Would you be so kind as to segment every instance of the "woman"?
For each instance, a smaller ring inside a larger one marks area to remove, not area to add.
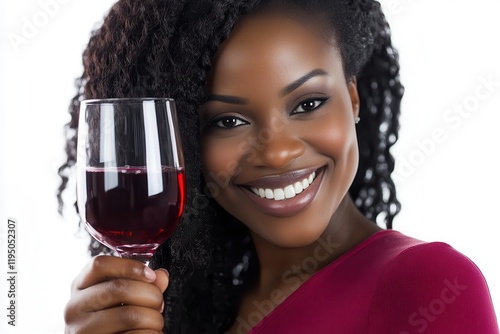
[[[142,333],[151,332],[184,333],[499,333],[487,286],[478,268],[468,259],[443,243],[426,243],[377,226],[374,220],[390,227],[400,207],[390,175],[395,165],[389,149],[397,140],[399,107],[403,91],[399,80],[397,55],[391,44],[389,28],[377,2],[368,0],[346,1],[294,1],[266,0],[244,1],[119,1],[112,9],[101,28],[94,33],[84,54],[85,69],[70,111],[73,119],[68,128],[75,129],[80,98],[147,96],[166,96],[176,98],[185,152],[189,201],[181,228],[156,254],[150,269],[135,261],[106,256],[96,257],[75,280],[65,315],[68,333]],[[61,172],[75,162],[75,137],[68,141],[68,162]],[[102,250],[96,245],[91,245],[95,254]]]

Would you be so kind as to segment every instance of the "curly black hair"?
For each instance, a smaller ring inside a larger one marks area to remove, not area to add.
[[[62,193],[68,182],[68,173],[76,162],[76,134],[80,101],[84,99],[157,96],[173,97],[176,101],[186,164],[188,199],[182,225],[168,241],[160,247],[150,264],[153,268],[164,267],[169,268],[171,280],[165,295],[165,333],[219,333],[229,328],[236,316],[243,289],[254,280],[258,271],[258,261],[247,229],[226,212],[204,191],[199,139],[198,108],[205,98],[204,89],[213,57],[219,45],[228,37],[236,23],[245,15],[257,15],[262,11],[280,8],[317,16],[331,39],[340,50],[346,79],[356,76],[361,105],[360,110],[361,123],[357,127],[360,160],[358,170],[349,192],[356,206],[368,219],[391,228],[393,219],[400,209],[391,175],[394,169],[394,160],[389,150],[398,139],[400,105],[404,87],[400,84],[398,55],[391,42],[390,30],[378,1],[367,0],[120,0],[111,9],[100,28],[93,32],[83,56],[84,72],[76,82],[77,92],[68,109],[72,120],[66,125],[67,143],[66,147],[67,161],[58,171],[62,179],[58,197],[62,208]],[[95,241],[88,247],[93,255],[106,250]]]

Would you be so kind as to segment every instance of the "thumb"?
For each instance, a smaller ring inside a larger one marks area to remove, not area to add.
[[[156,276],[156,280],[152,283],[155,285],[163,292],[167,289],[169,282],[169,274],[167,270],[163,268],[162,268],[155,270]]]

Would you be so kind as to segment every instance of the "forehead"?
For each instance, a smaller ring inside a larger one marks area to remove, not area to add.
[[[269,89],[272,84],[281,84],[292,81],[312,70],[320,68],[325,70],[332,75],[344,76],[339,52],[334,42],[328,40],[320,28],[307,25],[299,19],[275,15],[269,16],[260,15],[245,18],[237,24],[229,37],[219,48],[212,62],[213,66],[209,77],[208,88],[211,92],[220,90],[235,89],[242,85],[254,84]]]

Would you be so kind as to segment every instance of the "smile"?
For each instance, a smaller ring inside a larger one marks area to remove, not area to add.
[[[322,183],[323,177],[325,174],[326,166],[319,168],[314,168],[295,171],[281,175],[267,176],[240,186],[244,194],[264,213],[274,216],[284,217],[293,215],[303,210],[311,204],[318,193]]]
[[[267,188],[259,188],[251,187],[251,189],[256,195],[270,200],[274,200],[278,201],[292,198],[299,194],[306,189],[312,184],[316,177],[316,172],[314,171],[307,177],[300,181],[298,181],[283,188],[277,188],[273,189]]]

